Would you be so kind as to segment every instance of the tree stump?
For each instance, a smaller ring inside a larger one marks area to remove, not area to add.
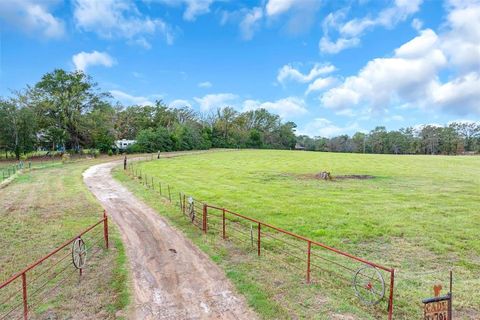
[[[332,176],[331,176],[330,172],[328,172],[324,171],[320,173],[315,176],[319,179],[326,180],[332,180]]]

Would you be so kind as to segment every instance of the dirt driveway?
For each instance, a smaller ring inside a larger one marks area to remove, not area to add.
[[[99,200],[120,229],[131,269],[131,276],[133,284],[133,309],[130,319],[256,319],[256,315],[249,309],[243,297],[238,295],[222,270],[178,231],[171,226],[151,208],[137,198],[111,176],[111,169],[122,162],[118,161],[93,166],[84,172],[84,181],[90,190]]]

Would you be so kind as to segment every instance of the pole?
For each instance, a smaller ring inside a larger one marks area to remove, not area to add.
[[[452,306],[453,302],[452,289],[453,277],[453,273],[451,269],[449,273],[450,275],[449,293],[450,299],[448,308],[449,318],[450,319],[452,319],[453,314],[452,313]]]
[[[225,228],[226,230],[225,212],[225,208],[222,209],[223,215],[222,214],[223,218],[222,216],[223,220],[223,231],[222,236],[223,234],[223,239],[226,239],[226,232]]]
[[[106,212],[106,210],[105,209],[103,214],[104,220],[104,224],[103,222],[104,228],[104,237],[106,249],[109,249],[109,245],[108,230],[108,218]]]
[[[258,256],[260,256],[261,250],[261,225],[262,224],[258,223],[258,228],[257,245],[257,250]]]
[[[206,235],[207,232],[207,207],[205,203],[203,206],[203,230]]]
[[[393,301],[394,283],[394,278],[395,270],[391,268],[390,285],[389,303],[388,308],[388,320],[392,320],[393,318]]]
[[[307,284],[311,283],[310,282],[310,277],[311,269],[310,271],[311,265],[311,243],[312,242],[308,241],[307,254]]]
[[[169,201],[171,202],[172,201],[171,198],[171,194],[170,185],[167,185],[168,189]]]
[[[28,320],[28,311],[27,292],[27,288],[26,277],[26,273],[24,272],[21,277],[22,277],[22,288],[23,306],[24,307],[23,316],[24,320]]]
[[[186,214],[186,197],[184,193],[183,196],[183,214]]]

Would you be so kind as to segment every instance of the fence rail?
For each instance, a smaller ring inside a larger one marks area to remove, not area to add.
[[[102,219],[90,226],[49,253],[0,284],[0,320],[9,319],[21,319],[28,320],[30,311],[42,304],[48,298],[50,293],[54,291],[69,279],[72,273],[78,271],[81,277],[83,270],[83,266],[75,265],[74,259],[74,250],[70,251],[67,247],[79,239],[87,237],[93,241],[89,244],[91,248],[97,248],[95,252],[92,252],[92,256],[101,249],[100,243],[104,242],[105,249],[109,249],[108,226],[108,218],[104,210]],[[103,230],[99,230],[95,234],[93,230],[103,223]],[[45,270],[38,270],[43,266]],[[58,278],[62,274],[64,278]],[[67,258],[72,257],[71,261]],[[15,302],[16,298],[20,301]],[[7,295],[6,299],[3,295]]]
[[[149,176],[131,163],[127,166],[128,174],[137,179],[146,187],[155,191],[171,203],[175,202],[184,216],[195,226],[205,234],[218,234],[224,240],[233,239],[256,251],[257,256],[267,255],[288,265],[293,269],[303,273],[307,284],[312,282],[314,274],[323,279],[320,274],[328,273],[349,280],[358,278],[361,284],[358,288],[356,284],[348,283],[354,286],[355,294],[368,305],[375,305],[386,300],[386,308],[388,320],[393,318],[395,276],[396,270],[332,247],[325,244],[291,232],[273,225],[221,207],[209,204],[205,201],[197,199],[171,187],[169,184],[156,180],[153,176]],[[350,279],[338,270],[345,270],[351,275]],[[372,287],[379,286],[382,292],[375,292]],[[378,295],[376,300],[368,296],[373,293]],[[174,194],[178,194],[178,200],[171,199]],[[385,275],[388,281],[384,281]]]

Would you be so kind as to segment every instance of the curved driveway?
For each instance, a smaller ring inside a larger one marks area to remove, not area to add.
[[[243,297],[238,295],[222,270],[178,231],[172,227],[150,207],[138,199],[111,176],[111,169],[122,162],[116,161],[93,166],[84,172],[84,181],[90,190],[98,199],[119,228],[129,261],[133,286],[133,309],[130,319],[257,319],[256,315],[249,309]]]

